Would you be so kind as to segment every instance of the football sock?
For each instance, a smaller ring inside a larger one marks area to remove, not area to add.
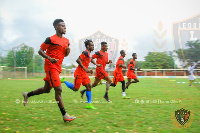
[[[124,92],[122,92],[122,96],[126,96],[126,93]]]
[[[73,90],[74,85],[71,83],[67,81],[64,81],[64,82],[68,88],[72,89]]]
[[[34,95],[33,92],[33,91],[30,92],[26,95],[29,97]]]
[[[86,91],[86,94],[88,103],[91,103],[91,97],[92,99],[91,92],[92,91]]]
[[[125,81],[121,81],[122,85],[122,91],[125,92]]]
[[[67,113],[66,112],[64,108],[60,108],[60,110],[63,116]]]
[[[86,90],[86,89],[81,91],[83,92],[84,94]]]
[[[108,97],[108,93],[106,91],[105,96],[106,97]]]

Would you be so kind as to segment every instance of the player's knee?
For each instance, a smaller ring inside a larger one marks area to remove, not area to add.
[[[51,88],[45,87],[43,89],[44,94],[45,93],[50,93]]]
[[[112,81],[109,79],[107,82],[110,84]]]
[[[55,87],[55,93],[57,94],[61,94],[62,93],[62,89],[60,85],[59,87]]]

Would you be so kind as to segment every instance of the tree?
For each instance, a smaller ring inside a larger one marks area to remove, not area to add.
[[[186,46],[188,47],[185,49],[181,49],[175,50],[175,52],[177,55],[180,61],[188,63],[195,62],[197,63],[200,59],[200,40],[195,40],[197,41],[187,41]]]
[[[175,62],[174,64],[174,60],[172,54],[173,53],[168,53],[168,54],[164,52],[149,52],[147,56],[146,55],[145,60],[143,64],[142,63],[142,68],[145,69],[169,69],[174,68]]]

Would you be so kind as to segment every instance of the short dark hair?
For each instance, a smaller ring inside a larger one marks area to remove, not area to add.
[[[101,42],[101,46],[107,44],[107,42]]]
[[[58,23],[63,22],[65,22],[61,19],[55,19],[53,23],[54,28]]]
[[[92,42],[94,41],[87,39],[84,41],[85,44],[86,49],[88,44],[89,46],[91,41]]]
[[[135,56],[136,54],[137,53],[133,53],[132,56]]]
[[[122,50],[121,49],[120,54],[125,53],[125,52],[126,51]]]

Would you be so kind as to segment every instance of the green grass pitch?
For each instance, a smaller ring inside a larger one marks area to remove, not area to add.
[[[93,105],[98,109],[92,110],[85,109],[86,104],[86,95],[82,100],[79,92],[74,92],[69,89],[63,83],[62,85],[63,91],[62,96],[67,113],[68,113],[77,117],[74,121],[64,123],[59,109],[55,101],[53,88],[50,93],[31,97],[27,106],[25,108],[22,103],[23,98],[21,93],[25,91],[29,92],[44,85],[42,78],[38,79],[26,80],[0,80],[1,89],[0,96],[0,132],[5,133],[11,132],[17,133],[36,132],[34,133],[43,132],[73,132],[77,133],[81,132],[86,133],[86,132],[109,133],[123,133],[127,132],[140,133],[149,132],[147,133],[156,132],[165,133],[174,132],[172,133],[181,132],[196,133],[200,131],[200,87],[197,82],[193,87],[188,87],[188,79],[169,79],[147,78],[139,78],[140,82],[136,84],[131,84],[126,91],[127,95],[131,97],[131,99],[121,99],[121,83],[118,83],[116,87],[110,87],[109,96],[111,103],[107,103],[103,97],[105,90],[105,85],[98,86],[92,89],[92,95]],[[191,111],[191,115],[187,125],[190,121],[191,125],[187,128],[178,128],[173,124],[171,116],[176,110],[180,109],[183,108]],[[73,78],[67,78],[68,81],[73,82]],[[82,85],[80,90],[85,89]],[[91,78],[92,82],[95,78]]]

